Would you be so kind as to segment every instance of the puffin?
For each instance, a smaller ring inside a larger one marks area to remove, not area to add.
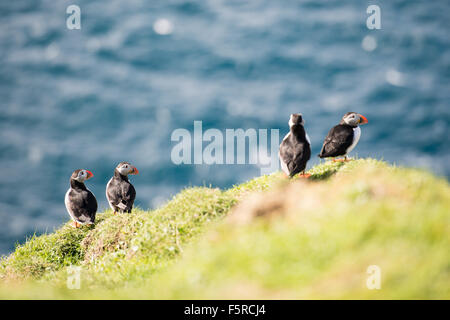
[[[283,171],[288,177],[292,177],[298,173],[302,173],[301,177],[308,177],[305,173],[306,166],[311,156],[311,146],[310,139],[304,128],[304,120],[301,112],[296,114],[291,114],[289,122],[290,132],[285,136],[280,145],[279,152],[279,158],[281,163],[281,167]]]
[[[332,157],[334,161],[348,161],[347,158],[348,153],[352,151],[358,143],[361,135],[361,130],[359,126],[368,123],[367,118],[362,115],[355,112],[347,112],[342,118],[339,124],[333,127],[328,133],[325,139],[320,153],[318,156],[321,158],[327,158]],[[336,160],[335,157],[341,157],[342,155],[345,159]]]
[[[139,173],[138,169],[134,166],[127,162],[122,162],[117,165],[114,171],[114,175],[109,181],[106,188],[106,196],[109,204],[112,209],[114,214],[118,212],[125,213],[123,212],[130,213],[132,209],[136,195],[135,187],[129,182],[128,175],[135,175]]]
[[[93,175],[91,171],[83,169],[78,169],[73,172],[70,179],[70,187],[65,196],[65,205],[68,212],[73,221],[73,227],[78,228],[82,225],[94,225],[96,213],[98,208],[97,200],[91,191],[87,189],[84,183],[87,180],[93,177]]]

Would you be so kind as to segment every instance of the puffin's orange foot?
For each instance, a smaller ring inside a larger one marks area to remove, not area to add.
[[[311,174],[302,173],[298,175],[298,178],[307,179],[311,177]]]
[[[349,159],[334,159],[331,161],[336,162],[347,162],[351,160]]]
[[[80,227],[80,224],[78,222],[74,221],[73,223],[73,227],[78,228]]]

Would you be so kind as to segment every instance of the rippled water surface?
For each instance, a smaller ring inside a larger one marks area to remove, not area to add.
[[[79,167],[94,171],[95,177],[87,183],[99,200],[100,208],[106,208],[105,185],[118,161],[127,160],[138,166],[141,175],[131,178],[138,192],[137,203],[142,208],[154,208],[187,185],[210,185],[225,188],[260,174],[259,168],[253,165],[177,166],[171,162],[171,133],[176,127],[192,130],[194,120],[202,120],[204,130],[211,128],[279,128],[281,138],[288,130],[289,113],[302,112],[313,144],[313,153],[317,155],[326,132],[348,111],[357,111],[366,116],[370,123],[362,128],[362,137],[354,153],[362,157],[371,156],[404,165],[429,168],[440,175],[450,176],[449,126],[450,78],[449,24],[450,6],[449,1],[377,1],[381,8],[382,30],[368,30],[366,26],[366,7],[374,1],[227,1],[223,0],[171,1],[92,1],[17,0],[0,2],[0,254],[11,251],[16,241],[23,242],[27,235],[48,231],[68,220],[63,201],[71,172]],[[67,30],[66,25],[66,7],[75,3],[81,7],[81,30]],[[314,156],[310,166],[319,161]]]

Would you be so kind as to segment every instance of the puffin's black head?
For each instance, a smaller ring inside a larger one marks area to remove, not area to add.
[[[129,174],[134,175],[139,174],[139,172],[137,168],[129,163],[130,162],[120,162],[116,168],[116,169],[120,174],[124,176],[128,176]]]
[[[73,172],[71,176],[71,179],[82,183],[86,180],[87,180],[93,177],[93,173],[91,171],[83,169],[78,169]]]
[[[304,125],[304,122],[303,117],[301,113],[296,113],[298,114],[291,114],[289,122],[289,127],[291,127],[295,125]]]
[[[341,121],[341,124],[345,124],[349,125],[353,127],[358,127],[356,126],[364,124],[368,123],[368,122],[367,118],[362,115],[355,112],[347,112],[343,117]]]

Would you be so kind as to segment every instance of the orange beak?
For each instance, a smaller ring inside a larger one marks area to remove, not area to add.
[[[360,114],[359,113],[360,119],[360,124],[367,124],[368,122],[367,118]]]
[[[87,180],[93,177],[94,176],[92,172],[88,170],[86,170],[87,174],[87,176],[86,180]]]
[[[140,173],[139,172],[137,168],[135,167],[133,167],[133,171],[131,173],[132,175],[136,175]]]

